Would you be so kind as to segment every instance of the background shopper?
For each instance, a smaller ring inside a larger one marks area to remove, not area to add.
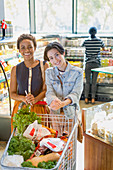
[[[33,111],[37,113],[44,113],[44,107],[37,104],[36,103],[41,100],[45,97],[46,90],[45,81],[43,81],[42,76],[42,74],[40,64],[41,63],[39,60],[35,60],[34,57],[34,53],[36,49],[36,39],[30,34],[21,34],[17,41],[17,50],[18,48],[20,53],[23,57],[24,59],[24,61],[13,67],[11,71],[10,93],[11,97],[11,98],[15,100],[14,109],[13,107],[12,117],[13,119],[14,114],[17,113],[18,107],[21,102],[27,103],[26,104],[26,105],[30,104],[31,106],[31,111]],[[48,63],[44,61],[43,63],[44,65],[44,71],[49,67]],[[12,124],[13,120],[12,118],[11,120],[11,127],[13,131],[13,126]]]
[[[51,111],[50,110],[51,114],[65,114],[67,118],[72,120],[74,118],[76,111],[76,109],[79,109],[79,99],[80,99],[83,88],[83,73],[81,68],[71,65],[69,62],[65,61],[65,52],[63,47],[60,43],[56,42],[54,42],[49,44],[48,44],[44,52],[44,59],[48,61],[52,64],[53,67],[48,68],[46,71],[46,80],[47,90],[46,94],[47,102],[50,107]],[[64,125],[64,124],[60,122],[60,120],[58,120],[59,122],[59,127],[57,127],[57,130],[60,131],[62,125],[62,129]],[[52,127],[56,129],[55,124],[54,122]]]
[[[85,53],[85,76],[86,80],[85,87],[85,103],[88,104],[89,102],[89,97],[90,83],[90,79],[92,75],[92,80],[91,97],[92,98],[91,103],[94,104],[95,102],[96,86],[96,85],[98,73],[96,72],[92,72],[91,69],[100,67],[101,66],[100,51],[101,48],[104,48],[104,44],[102,40],[94,35],[98,32],[97,31],[96,27],[91,27],[89,30],[90,37],[83,42],[82,46],[84,46],[86,48]]]

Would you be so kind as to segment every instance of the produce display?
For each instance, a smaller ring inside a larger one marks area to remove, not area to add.
[[[23,108],[19,110],[18,110],[17,114],[15,114],[13,119],[14,121],[15,133],[11,139],[9,145],[7,152],[8,154],[6,158],[5,157],[4,165],[8,166],[19,167],[26,167],[46,169],[50,169],[55,167],[62,153],[68,139],[68,132],[65,131],[61,136],[58,136],[58,132],[50,127],[47,127],[42,124],[41,125],[42,117],[37,115],[36,113],[32,112],[29,110],[29,106],[25,107],[27,108]],[[15,161],[12,160],[16,160],[16,164]]]

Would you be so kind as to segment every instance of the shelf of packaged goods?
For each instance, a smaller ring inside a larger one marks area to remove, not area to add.
[[[12,60],[18,57],[16,56],[12,56],[14,57],[10,57],[3,60],[6,62]]]
[[[0,92],[1,93],[0,96],[0,101],[3,101],[5,98],[7,100],[9,98],[8,89],[3,90],[5,89],[1,89]]]
[[[0,55],[0,60],[4,60],[6,62],[10,60],[12,60],[18,58],[22,58],[22,56],[21,55],[17,55],[8,54],[4,55]]]
[[[113,101],[113,83],[108,83],[110,84],[106,83],[97,83],[97,87],[95,99],[97,100],[95,101],[99,101],[108,102]],[[81,100],[84,100],[85,98],[85,94],[83,89]],[[91,97],[91,90],[90,91],[89,94],[89,100]],[[85,90],[85,82],[84,84],[84,88]],[[91,84],[90,83],[90,90],[91,89]]]
[[[67,60],[72,61],[79,61],[83,62],[83,59],[80,58],[80,59],[73,57],[66,57]]]
[[[7,71],[6,74],[8,81],[10,78],[10,76],[11,72],[9,71]],[[0,83],[5,82],[6,81],[4,77],[1,77],[0,79]]]

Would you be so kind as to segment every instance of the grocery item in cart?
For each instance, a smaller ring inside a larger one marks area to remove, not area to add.
[[[31,154],[30,155],[27,148],[26,153],[28,154],[24,155],[25,154],[20,154],[20,150],[18,143],[16,143],[15,147],[17,150],[16,155],[17,153],[20,155],[24,157],[25,155],[24,161],[21,165],[20,167],[4,165],[4,161],[9,152],[9,148],[13,148],[14,147],[10,147],[11,140],[15,138],[18,138],[15,133],[15,131],[12,133],[5,150],[3,155],[1,159],[1,167],[5,170],[26,170],[24,169],[30,170],[34,170],[34,168],[40,169],[41,170],[45,169],[58,170],[65,170],[66,168],[70,170],[75,170],[76,164],[76,151],[77,133],[77,124],[73,124],[73,122],[69,122],[69,126],[72,127],[72,131],[70,135],[69,136],[69,131],[65,131],[65,132],[61,130],[62,132],[62,136],[58,137],[65,143],[65,145],[62,151],[58,152],[54,152],[49,149],[45,146],[40,146],[40,141],[48,137],[46,136],[35,143],[36,142],[29,139],[25,138],[30,141],[31,141],[29,147],[33,149]],[[51,115],[44,115],[40,114],[41,118],[42,116],[44,117],[42,126],[47,128],[52,134],[50,138],[58,138],[56,129],[52,129],[48,127],[46,127],[46,123],[47,123],[45,118],[48,116],[49,116],[49,123],[51,123]],[[19,143],[21,142],[22,146],[21,144],[23,150],[29,145],[27,145],[26,140],[24,143],[20,138]],[[62,118],[66,123],[67,119],[65,115],[64,114]],[[61,115],[52,115],[52,117],[58,117]],[[14,148],[12,155],[15,155]],[[25,153],[23,151],[21,152],[21,153]],[[18,137],[22,137],[21,135]],[[35,152],[40,151],[37,153]],[[32,143],[32,147],[31,145]]]
[[[30,158],[30,157],[34,152],[35,148],[35,144],[34,143],[33,144],[31,140],[26,138],[22,136],[13,136],[11,139],[7,152],[8,152],[8,155],[21,155],[25,158],[23,159],[26,160]]]
[[[23,135],[24,136],[32,140],[39,140],[43,137],[49,135],[51,135],[50,131],[46,128],[44,127],[40,124],[39,125],[37,120],[36,120],[31,124],[30,124],[24,132]]]
[[[36,119],[40,125],[41,121],[41,117],[36,114],[38,113],[32,112],[30,111],[29,106],[29,105],[25,108],[21,108],[23,109],[18,110],[17,114],[14,115],[13,120],[13,122],[14,120],[13,125],[15,129],[16,127],[18,134],[23,134],[23,133],[26,129],[28,126],[29,125],[35,121]]]
[[[54,161],[54,160],[58,161],[60,157],[60,154],[56,153],[53,152],[53,153],[48,154],[43,156],[35,157],[34,156],[31,160],[27,160],[33,163],[31,164],[37,167],[39,162],[41,162],[46,161],[44,162],[50,161]]]
[[[5,166],[16,167],[20,167],[22,162],[24,161],[23,156],[19,155],[7,155],[4,160],[4,164]]]
[[[43,145],[45,146],[54,152],[59,152],[63,150],[65,145],[64,141],[59,138],[44,138],[46,139],[42,139],[40,142],[40,146],[44,146]]]

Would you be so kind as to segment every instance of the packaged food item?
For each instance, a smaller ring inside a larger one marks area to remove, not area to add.
[[[16,167],[21,167],[21,163],[24,161],[23,156],[19,155],[7,155],[4,160],[3,164],[5,165],[3,166]]]
[[[2,79],[4,75],[3,74],[2,68],[0,66],[0,78]]]
[[[94,135],[98,135],[98,125],[99,121],[92,121],[91,126],[91,133]]]
[[[33,163],[31,164],[37,167],[38,163],[41,162],[46,161],[44,162],[52,161],[56,161],[54,160],[58,161],[60,157],[60,154],[56,153],[53,153],[55,152],[42,156],[34,157],[31,159],[27,161],[29,161]]]
[[[63,141],[59,138],[45,138],[40,141],[40,146],[45,146],[54,152],[58,152],[62,151],[65,145],[64,141]]]
[[[0,55],[3,55],[3,51],[1,49],[0,51]]]
[[[99,122],[98,127],[98,136],[104,139],[105,137],[105,128],[103,124],[103,122]]]
[[[43,137],[49,135],[51,135],[50,131],[46,128],[44,127],[40,124],[39,125],[36,119],[32,124],[30,124],[24,132],[23,135],[24,136],[32,140],[39,140]]]

